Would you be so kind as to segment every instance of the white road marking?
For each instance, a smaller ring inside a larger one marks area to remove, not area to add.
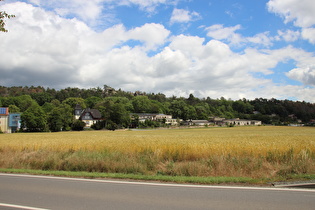
[[[0,176],[7,176],[20,177],[33,178],[50,179],[61,180],[76,181],[93,182],[104,183],[119,184],[140,185],[155,186],[176,187],[200,188],[221,189],[230,189],[251,190],[259,190],[280,191],[290,191],[309,192],[314,192],[315,194],[315,190],[309,189],[284,188],[252,187],[229,186],[225,186],[205,185],[181,184],[156,183],[147,182],[127,181],[106,180],[96,179],[74,178],[65,177],[49,176],[36,175],[18,174],[14,174],[0,173]]]
[[[0,203],[0,206],[4,207],[15,208],[19,209],[32,210],[49,210],[47,209],[39,208],[26,206],[18,205],[10,204]]]

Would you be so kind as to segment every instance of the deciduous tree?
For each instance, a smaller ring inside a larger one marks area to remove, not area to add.
[[[46,115],[42,108],[36,103],[32,105],[21,115],[21,122],[22,120],[21,127],[27,131],[34,132],[40,132],[47,131],[48,129],[47,120]]]

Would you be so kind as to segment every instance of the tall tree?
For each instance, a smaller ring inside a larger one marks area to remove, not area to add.
[[[19,113],[20,111],[20,109],[15,105],[9,105],[9,112],[12,113]]]
[[[70,130],[73,123],[73,119],[72,108],[67,104],[62,104],[52,109],[48,116],[48,121],[49,129],[54,132],[61,131],[61,130],[66,131]]]
[[[85,110],[86,106],[85,102],[83,98],[71,97],[70,97],[66,99],[61,103],[64,104],[68,104],[73,110],[73,112],[75,107],[78,103],[80,105],[83,110],[84,108]]]
[[[132,99],[132,103],[134,110],[135,113],[143,113],[150,112],[151,104],[151,103],[150,99],[146,96],[137,96]]]
[[[45,92],[41,92],[37,93],[31,93],[31,97],[41,106],[47,102],[51,102],[52,98],[52,97],[49,93]]]
[[[86,106],[90,108],[94,108],[96,104],[102,101],[102,98],[94,96],[93,96],[86,98],[85,101]]]
[[[126,110],[124,105],[120,103],[115,103],[111,108],[110,116],[110,120],[118,125],[121,125],[123,127],[128,127],[130,124],[130,116],[128,111]]]
[[[21,127],[27,131],[34,132],[40,132],[47,131],[48,129],[47,121],[45,111],[44,113],[43,109],[36,103],[32,105],[21,115],[21,122],[22,120]]]
[[[183,99],[177,99],[173,101],[172,100],[170,107],[169,106],[171,115],[172,113],[173,118],[179,118],[184,120],[188,120],[190,116],[187,115],[193,113],[189,111],[189,107],[185,102]],[[191,111],[193,111],[192,108]]]
[[[56,107],[49,113],[48,118],[48,124],[50,131],[55,132],[61,131],[62,129],[63,122],[62,121],[62,115],[61,111],[59,107]]]

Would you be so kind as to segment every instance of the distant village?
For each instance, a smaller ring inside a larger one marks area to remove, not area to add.
[[[163,123],[168,126],[196,126],[200,127],[205,126],[258,126],[262,125],[262,122],[257,120],[248,120],[236,118],[234,119],[228,119],[217,117],[210,117],[209,120],[195,120],[191,119],[185,121],[181,119],[175,119],[170,115],[163,114],[145,113],[131,113],[130,116],[134,121],[135,115],[139,123],[143,123],[147,121],[158,121]],[[19,131],[21,127],[21,113],[10,113],[9,108],[5,107],[0,107],[0,128],[1,132],[6,133],[14,133]],[[88,109],[82,109],[80,105],[76,105],[74,112],[74,119],[79,120],[85,123],[85,128],[91,128],[93,125],[102,120],[102,116],[99,110],[87,108]]]
[[[181,119],[176,119],[172,118],[172,115],[159,114],[141,113],[135,113],[132,115],[135,115],[139,117],[139,121],[141,122],[145,122],[147,120],[154,121],[158,121],[165,120],[165,124],[175,126],[183,125],[186,126],[236,126],[256,125],[254,126],[262,125],[262,122],[257,120],[243,120],[238,118],[232,119],[228,119],[217,117],[210,117],[209,120],[194,120],[192,119],[184,121]]]
[[[315,104],[307,102],[258,98],[253,100],[241,99],[234,101],[223,97],[215,99],[209,97],[199,98],[191,94],[187,97],[168,97],[161,93],[147,93],[138,91],[134,92],[118,90],[105,85],[104,86],[90,89],[68,88],[57,90],[49,88],[30,86],[8,87],[0,86],[0,133],[29,132],[50,132],[86,130],[90,129],[99,130],[105,129],[110,130],[122,129],[155,128],[197,127],[220,126],[257,126],[264,125],[315,126]]]

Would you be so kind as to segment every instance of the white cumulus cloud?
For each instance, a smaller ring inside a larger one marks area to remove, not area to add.
[[[135,5],[141,10],[145,11],[150,14],[155,13],[156,9],[159,5],[175,5],[181,0],[27,0],[25,1],[34,5],[54,11],[57,14],[63,17],[76,17],[81,20],[90,25],[96,25],[100,22],[116,22],[115,15],[112,10],[120,6],[130,6]]]
[[[311,0],[270,0],[267,4],[268,10],[277,14],[278,14],[283,17],[286,23],[293,21],[296,26],[303,27],[310,27],[314,25],[315,23],[315,1]]]
[[[242,38],[240,34],[234,32],[237,30],[241,29],[241,26],[239,25],[234,26],[230,27],[225,27],[221,24],[217,24],[206,28],[207,34],[208,36],[218,40],[226,40],[234,44],[234,43],[237,44],[241,42],[242,40]]]
[[[230,44],[233,45],[251,44],[265,46],[271,46],[272,44],[273,37],[269,37],[269,32],[260,33],[255,35],[252,37],[245,37],[235,31],[242,29],[241,25],[237,24],[239,25],[229,27],[225,27],[221,24],[216,24],[209,27],[204,28],[207,32],[207,36],[211,37],[217,40],[220,40],[225,41]]]
[[[310,42],[310,43],[315,44],[315,28],[306,28],[302,30],[302,37]]]
[[[273,69],[280,63],[293,59],[297,67],[286,75],[291,78],[309,84],[314,84],[314,67],[310,68],[315,62],[313,54],[291,46],[282,48],[276,50],[272,49],[264,50],[257,48],[244,47],[243,52],[236,52],[231,49],[230,42],[239,43],[264,43],[268,45],[268,33],[259,34],[250,39],[235,32],[241,28],[240,24],[229,28],[218,24],[208,28],[208,35],[214,38],[210,40],[198,36],[174,35],[161,24],[153,23],[147,23],[134,28],[128,29],[122,24],[118,24],[101,31],[95,31],[83,21],[76,18],[65,18],[55,13],[27,3],[17,2],[2,4],[0,8],[17,16],[7,21],[9,33],[0,33],[0,84],[4,86],[39,85],[55,88],[76,87],[84,88],[101,86],[105,84],[128,91],[162,92],[168,95],[187,96],[190,92],[199,97],[207,97],[218,98],[222,97],[235,99],[242,98],[254,98],[258,95],[267,98],[287,98],[298,97],[302,100],[314,101],[315,95],[312,89],[301,86],[292,86],[273,83],[272,79],[267,79],[264,75],[274,75]]]
[[[276,39],[281,40],[283,39],[284,40],[287,42],[293,42],[299,39],[301,35],[302,34],[298,31],[286,30],[287,31],[279,30],[278,31],[278,37],[277,35]]]
[[[42,0],[29,0],[29,2],[34,4],[45,8],[52,9],[59,15],[64,17],[67,16],[76,16],[83,20],[84,21],[88,21],[86,22],[92,21],[98,18],[102,12],[103,7],[101,3],[105,0],[88,0],[90,1],[82,0],[48,0],[50,1]]]
[[[308,40],[310,43],[315,44],[314,34],[315,28],[314,30],[315,20],[315,1],[313,0],[270,0],[267,4],[268,10],[279,15],[284,18],[284,23],[293,22],[295,26],[302,28],[302,32],[301,34],[303,39]],[[283,37],[286,40],[296,40],[299,35],[300,34],[294,33],[291,31],[287,31]],[[279,36],[282,36],[282,32],[280,32]]]
[[[175,8],[172,13],[172,15],[170,21],[171,24],[178,23],[185,23],[199,19],[202,16],[196,12],[191,12],[188,10],[183,9],[179,9]]]
[[[315,66],[307,66],[309,67],[302,68],[298,68],[292,69],[289,73],[288,71],[287,76],[291,78],[292,79],[297,80],[307,85],[310,85],[315,86]]]
[[[148,24],[148,23],[144,25],[131,30],[128,33],[128,38],[138,40],[144,42],[146,46],[146,48],[150,50],[150,49],[155,50],[159,45],[163,45],[170,34],[170,30],[169,32],[163,25],[154,23]]]

